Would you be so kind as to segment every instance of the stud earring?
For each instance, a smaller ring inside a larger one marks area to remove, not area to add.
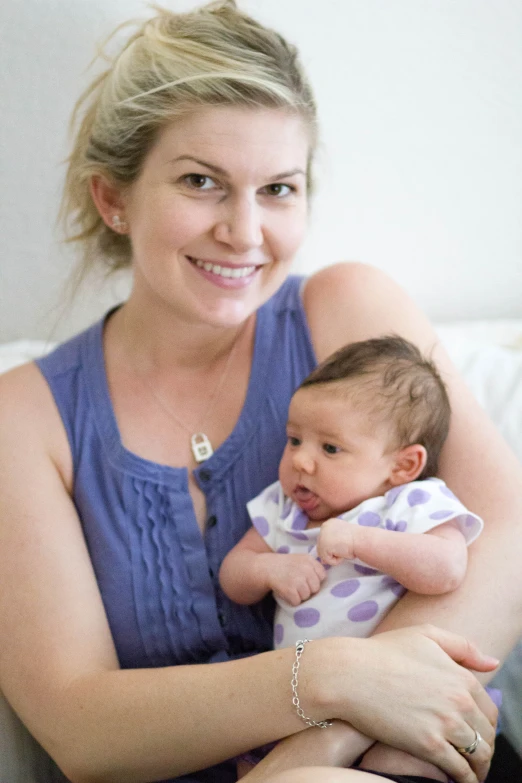
[[[116,213],[112,218],[112,226],[116,232],[123,232],[127,230],[127,225],[126,221],[121,220],[120,216]]]

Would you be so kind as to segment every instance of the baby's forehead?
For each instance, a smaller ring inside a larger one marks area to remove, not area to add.
[[[382,407],[382,385],[374,374],[362,376],[352,377],[346,379],[317,383],[302,387],[295,392],[294,397],[298,395],[302,399],[306,399],[307,405],[315,405],[324,404],[327,400],[340,401],[349,409],[364,411],[370,411],[381,402]]]
[[[367,379],[366,384],[358,377],[336,381],[314,384],[298,389],[293,396],[289,410],[289,424],[297,424],[322,433],[327,418],[329,431],[336,430],[340,436],[344,431],[347,435],[347,429],[366,437],[379,438],[389,443],[394,443],[397,437],[399,426],[396,409],[389,399],[379,393],[379,386]]]
[[[389,424],[391,419],[388,407],[379,396],[377,388],[372,388],[371,384],[366,385],[356,382],[360,379],[345,380],[315,384],[297,389],[291,401],[289,414],[305,417],[312,423],[317,412],[317,425],[320,426],[320,418],[326,414],[329,418],[339,414],[345,422],[352,419],[360,424],[367,422],[376,425],[385,420]]]

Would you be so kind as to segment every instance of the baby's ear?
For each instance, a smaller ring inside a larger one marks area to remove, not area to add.
[[[391,485],[396,486],[413,481],[421,474],[426,464],[427,458],[427,453],[425,447],[419,444],[413,444],[397,451],[390,478]]]

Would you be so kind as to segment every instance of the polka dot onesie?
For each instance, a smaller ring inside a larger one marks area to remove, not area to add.
[[[276,597],[277,605],[274,628],[274,648],[289,647],[304,636],[311,639],[329,636],[346,636],[367,637],[406,590],[392,578],[356,559],[328,568],[326,577],[318,593],[295,607]],[[442,480],[432,478],[391,488],[385,495],[369,499],[339,517],[348,523],[380,528],[398,532],[423,533],[450,521],[462,532],[468,545],[476,539],[483,527],[483,521],[464,507]],[[280,482],[275,482],[247,505],[253,525],[274,552],[317,555],[316,543],[321,526],[307,529],[308,516],[284,494]]]

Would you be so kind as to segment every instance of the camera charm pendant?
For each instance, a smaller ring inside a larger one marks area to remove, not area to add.
[[[210,442],[205,433],[194,433],[191,438],[191,447],[194,458],[197,463],[200,463],[208,459],[214,453]]]

